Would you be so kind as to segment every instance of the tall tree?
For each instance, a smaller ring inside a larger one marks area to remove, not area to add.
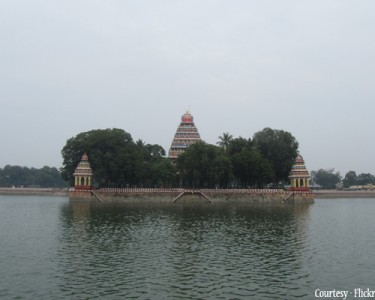
[[[89,156],[90,161],[94,174],[94,178],[98,184],[108,187],[134,185],[137,178],[136,172],[142,162],[142,158],[130,134],[121,129],[116,129],[94,130],[81,133],[74,137],[68,140],[62,151],[63,161],[62,176],[73,185],[73,173],[81,158],[82,154],[86,152]]]
[[[219,136],[219,142],[217,142],[218,145],[225,150],[226,150],[230,143],[233,139],[233,136],[228,133],[223,133],[223,135],[221,136]]]
[[[294,136],[290,133],[282,130],[275,130],[270,128],[266,128],[254,134],[253,141],[254,144],[259,150],[262,154],[264,158],[268,160],[271,164],[274,171],[274,182],[287,181],[290,171],[292,167],[297,154],[298,147],[298,143]]]

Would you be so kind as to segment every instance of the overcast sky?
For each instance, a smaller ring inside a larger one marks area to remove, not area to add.
[[[266,127],[290,131],[298,141],[308,169],[334,168],[344,174],[350,170],[375,173],[375,139],[373,134],[375,126],[375,0],[290,1],[250,0],[223,1],[219,0],[167,0],[163,1],[87,0],[42,1],[4,0],[0,2],[0,168],[7,164],[33,167],[62,166],[61,150],[68,139],[84,131],[117,127],[126,130],[136,140],[159,144],[168,150],[182,115],[189,109],[193,116],[201,136],[206,142],[215,144],[223,132],[247,138]]]

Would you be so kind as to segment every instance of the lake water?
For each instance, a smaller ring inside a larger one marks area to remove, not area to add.
[[[314,299],[316,293],[332,290],[344,290],[350,293],[347,299],[354,299],[355,288],[375,290],[375,199],[352,199],[316,200],[316,204],[303,206],[233,206],[213,205],[189,206],[180,204],[151,206],[133,205],[102,205],[72,204],[64,197],[0,196],[0,299]]]

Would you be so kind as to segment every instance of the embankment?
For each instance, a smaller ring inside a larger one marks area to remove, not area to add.
[[[182,203],[187,202],[192,203],[196,202],[217,203],[260,203],[264,204],[283,203],[301,204],[310,203],[314,203],[314,195],[310,192],[294,192],[272,189],[183,189],[137,189],[103,189],[92,191],[71,191],[69,194],[71,201],[115,202],[138,203]]]
[[[296,200],[295,202],[306,199],[311,202],[310,198],[326,199],[345,198],[375,198],[375,191],[344,191],[328,190],[314,191],[311,193],[293,193],[281,190],[245,189],[208,189],[196,190],[174,189],[102,189],[93,191],[104,201],[118,201],[141,202],[168,202],[199,201],[206,199],[208,203],[208,199],[212,202],[228,202],[232,201],[243,202],[276,202],[280,203],[289,202]],[[68,196],[73,199],[101,201],[90,192],[86,191],[70,191],[66,188],[0,188],[0,195],[35,195],[58,196]]]

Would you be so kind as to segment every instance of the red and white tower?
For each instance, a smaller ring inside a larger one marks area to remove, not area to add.
[[[168,157],[174,160],[181,154],[191,145],[201,140],[200,136],[196,127],[194,123],[194,119],[192,115],[187,111],[181,118],[181,122],[178,127],[170,148]]]

